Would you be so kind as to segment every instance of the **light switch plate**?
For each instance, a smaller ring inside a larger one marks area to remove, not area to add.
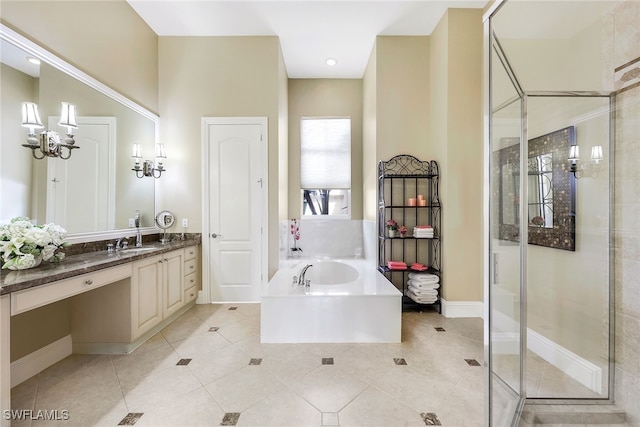
[[[182,221],[182,226],[183,228],[187,228],[188,226],[188,220],[187,218],[183,218]]]
[[[128,226],[131,227],[135,227],[135,218],[129,218],[128,221]]]

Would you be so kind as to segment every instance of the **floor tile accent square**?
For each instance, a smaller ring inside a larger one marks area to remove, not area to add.
[[[334,359],[332,358],[322,358],[322,365],[333,365],[334,363]]]
[[[237,307],[233,306],[235,307],[229,307],[228,311],[229,310],[236,310],[239,308]]]
[[[181,366],[185,366],[189,364],[192,360],[193,359],[180,359],[176,365]]]
[[[465,360],[469,366],[481,366],[481,365],[477,360],[473,359],[465,359]]]
[[[210,327],[208,331],[211,332],[215,332],[219,330],[219,327]]]
[[[435,330],[439,332],[445,332],[445,329],[442,327],[434,327]]]
[[[403,358],[394,358],[394,363],[397,365],[407,365],[407,363],[405,359]]]
[[[321,425],[324,427],[325,426],[339,426],[338,412],[323,412],[322,415],[322,421]]]
[[[262,359],[260,358],[251,358],[249,364],[250,365],[260,365],[262,361]]]
[[[135,425],[135,424],[140,418],[143,414],[144,413],[128,413],[119,423],[118,425]]]
[[[422,413],[421,416],[426,426],[434,425],[438,426],[442,425],[440,421],[435,413]]]
[[[240,413],[225,413],[225,414],[222,421],[220,425],[223,426],[235,426],[237,423],[239,419],[240,415]]]

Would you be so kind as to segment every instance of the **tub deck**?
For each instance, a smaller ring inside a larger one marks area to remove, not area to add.
[[[261,304],[261,343],[400,343],[401,337],[402,294],[370,262],[360,259],[326,260],[342,262],[352,266],[358,271],[358,278],[348,283],[334,284],[313,284],[308,288],[292,284],[293,275],[298,275],[301,268],[308,263],[313,264],[314,259],[301,259],[283,266],[262,289]]]

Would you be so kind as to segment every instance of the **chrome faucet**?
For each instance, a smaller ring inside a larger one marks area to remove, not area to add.
[[[141,247],[143,246],[142,241],[142,236],[139,226],[136,231],[136,242],[135,246],[137,247]]]
[[[306,285],[305,278],[306,272],[308,268],[314,266],[311,264],[307,264],[301,271],[299,275],[298,281],[298,285]]]
[[[128,246],[128,241],[129,237],[120,237],[122,238],[118,238],[115,244],[115,250],[126,249]]]

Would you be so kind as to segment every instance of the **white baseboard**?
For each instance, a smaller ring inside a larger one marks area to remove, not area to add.
[[[528,348],[546,361],[559,369],[572,378],[591,390],[599,394],[602,392],[602,369],[596,365],[532,330],[528,328],[527,333],[527,344]]]
[[[483,318],[483,302],[479,301],[447,301],[443,298],[441,299],[442,307],[442,314],[446,317],[450,318],[459,317],[472,317]]]
[[[529,328],[527,328],[527,348],[540,357],[589,389],[597,393],[602,393],[602,369],[596,365]],[[492,344],[494,352],[502,354],[517,354],[520,350],[520,344],[517,331],[518,325],[516,321],[508,316],[494,309],[492,321],[494,328]]]
[[[21,383],[68,356],[72,354],[72,339],[70,334],[35,351],[11,363],[11,388]]]

